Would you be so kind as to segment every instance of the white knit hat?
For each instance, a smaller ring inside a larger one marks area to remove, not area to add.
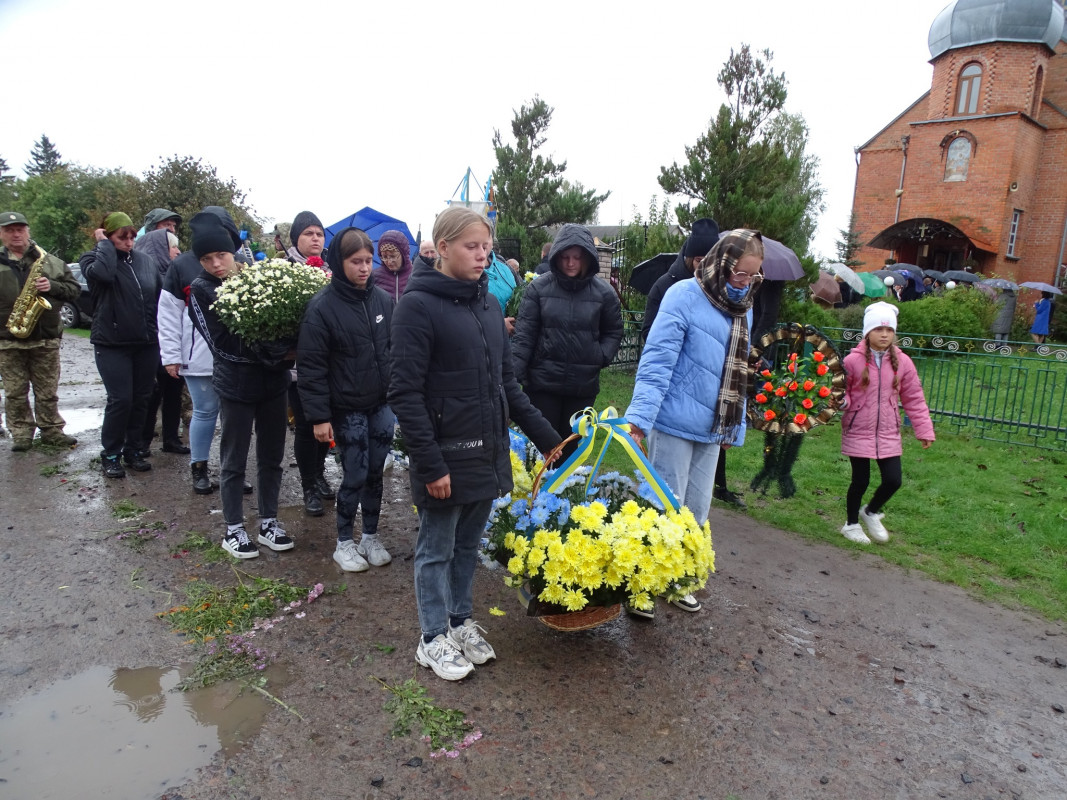
[[[876,302],[867,307],[864,312],[862,338],[866,338],[869,332],[878,327],[888,327],[896,331],[897,327],[897,318],[899,311],[898,307],[885,302]]]

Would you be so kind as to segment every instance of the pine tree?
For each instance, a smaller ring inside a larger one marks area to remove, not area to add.
[[[855,230],[856,219],[854,211],[850,216],[848,229],[839,229],[840,238],[835,243],[839,262],[849,267],[861,266],[865,263],[856,259],[855,255],[862,245],[858,235]]]
[[[42,134],[40,140],[36,143],[31,151],[30,160],[25,164],[24,168],[28,176],[39,176],[53,173],[65,166],[62,162],[59,151],[46,135]]]
[[[4,184],[13,182],[15,178],[6,160],[2,157],[0,157],[0,184]]]

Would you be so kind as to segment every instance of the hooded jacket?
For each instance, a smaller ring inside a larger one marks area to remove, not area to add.
[[[168,230],[162,229],[146,233],[135,241],[134,251],[143,253],[150,258],[157,268],[162,278],[165,276],[171,264]]]
[[[845,411],[842,420],[842,453],[847,456],[880,459],[902,455],[901,420],[898,406],[902,405],[911,422],[917,439],[933,441],[936,437],[917,371],[911,359],[897,347],[899,388],[893,389],[894,376],[893,367],[888,354],[882,357],[880,368],[871,358],[868,386],[862,386],[862,376],[868,353],[867,342],[863,341],[846,356],[843,362],[846,374]]]
[[[162,365],[178,364],[180,375],[208,376],[213,373],[213,357],[205,339],[196,329],[188,310],[188,299],[192,282],[205,273],[194,253],[190,250],[179,255],[171,264],[165,275],[157,309],[158,338]],[[218,216],[234,244],[235,251],[241,246],[240,234],[234,221],[224,208],[216,206],[207,206],[203,210]]]
[[[292,361],[285,358],[294,343],[281,341],[250,344],[226,328],[211,307],[215,301],[221,280],[202,269],[200,275],[191,283],[189,299],[189,314],[198,332],[205,340],[213,355],[213,386],[220,397],[253,405],[274,397],[288,390]]]
[[[508,337],[500,307],[487,293],[488,278],[484,273],[479,281],[460,281],[435,270],[420,270],[412,278],[394,313],[391,330],[392,362],[388,401],[401,426],[410,458],[410,477],[413,502],[420,507],[448,507],[501,496],[513,489],[507,425],[510,416],[544,453],[560,442],[560,437],[532,405],[515,380]],[[430,496],[425,485],[450,474],[452,496],[441,501]]]
[[[529,390],[574,396],[595,396],[599,391],[599,372],[611,363],[619,348],[624,330],[619,299],[609,284],[597,277],[598,258],[592,235],[584,226],[568,224],[560,228],[549,255],[550,273],[536,278],[526,289],[519,310],[512,347],[517,379]],[[591,257],[594,267],[578,277],[569,278],[559,270],[559,254],[573,246],[579,246]]]
[[[6,325],[18,297],[22,291],[30,269],[44,251],[32,240],[21,258],[14,258],[6,247],[0,246],[0,339],[18,341],[37,341],[62,337],[63,326],[59,310],[64,302],[74,303],[81,295],[81,288],[70,269],[61,259],[48,253],[42,265],[42,275],[48,279],[51,285],[48,293],[42,296],[51,303],[52,309],[42,312],[36,324],[26,339],[19,339],[9,332]]]
[[[162,285],[162,279],[154,261],[142,252],[120,253],[109,239],[98,242],[95,248],[80,257],[79,262],[90,289],[95,309],[92,321],[90,340],[93,345],[106,346],[157,345],[157,305]]]
[[[300,376],[298,388],[305,419],[312,425],[329,421],[352,412],[369,412],[385,404],[390,372],[390,327],[394,306],[386,292],[373,285],[374,273],[369,277],[366,288],[359,288],[346,277],[340,255],[330,250],[329,265],[332,271],[331,282],[312,298],[301,322],[298,349]]]
[[[376,267],[373,272],[375,279],[375,285],[386,291],[395,305],[404,292],[413,271],[413,266],[410,255],[411,244],[403,234],[398,231],[385,231],[377,242],[377,249],[380,257],[381,248],[383,244],[390,244],[397,248],[402,258],[401,269],[394,273],[383,265]]]

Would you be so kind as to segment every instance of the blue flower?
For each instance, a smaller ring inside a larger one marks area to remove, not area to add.
[[[521,517],[526,514],[528,507],[528,501],[525,497],[514,502],[511,507],[511,513],[517,517]]]
[[[570,517],[571,505],[569,501],[565,499],[561,499],[558,505],[557,524],[562,527],[564,525],[568,522]]]
[[[530,519],[533,524],[538,527],[542,527],[547,523],[549,516],[549,511],[544,505],[539,504],[530,512]]]

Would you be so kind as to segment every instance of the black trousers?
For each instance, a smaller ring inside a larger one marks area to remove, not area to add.
[[[287,425],[285,392],[255,403],[247,403],[219,397],[221,422],[220,453],[221,471],[220,490],[225,522],[230,526],[244,522],[243,498],[244,481],[253,428],[256,435],[257,497],[259,516],[263,518],[277,517]]]
[[[880,473],[881,482],[867,505],[869,513],[879,513],[889,500],[902,485],[902,473],[901,458],[898,456],[876,460]],[[852,478],[846,498],[847,524],[859,523],[858,516],[863,497],[869,485],[870,477],[870,459],[851,456]]]
[[[147,447],[154,437],[156,418],[162,405],[162,422],[161,429],[163,442],[173,442],[179,440],[178,431],[181,415],[182,389],[184,385],[184,378],[172,378],[161,365],[157,372],[154,387],[148,405],[143,439]]]
[[[526,393],[532,405],[536,407],[562,438],[566,438],[572,434],[570,419],[573,414],[587,407],[592,406],[596,399],[595,395],[584,396],[566,395],[526,389]],[[577,447],[576,441],[567,445],[563,451],[557,465],[570,456]]]
[[[325,466],[325,460],[329,450],[329,445],[316,440],[314,436],[313,425],[307,421],[303,411],[296,382],[292,383],[288,390],[288,403],[293,412],[295,425],[294,440],[294,455],[297,463],[303,489],[313,488],[315,479],[323,473]]]
[[[145,418],[154,380],[160,361],[158,345],[154,344],[123,346],[94,346],[96,366],[107,391],[107,399],[101,430],[102,451],[104,455],[113,456],[122,454],[129,455],[147,446],[144,437]]]

